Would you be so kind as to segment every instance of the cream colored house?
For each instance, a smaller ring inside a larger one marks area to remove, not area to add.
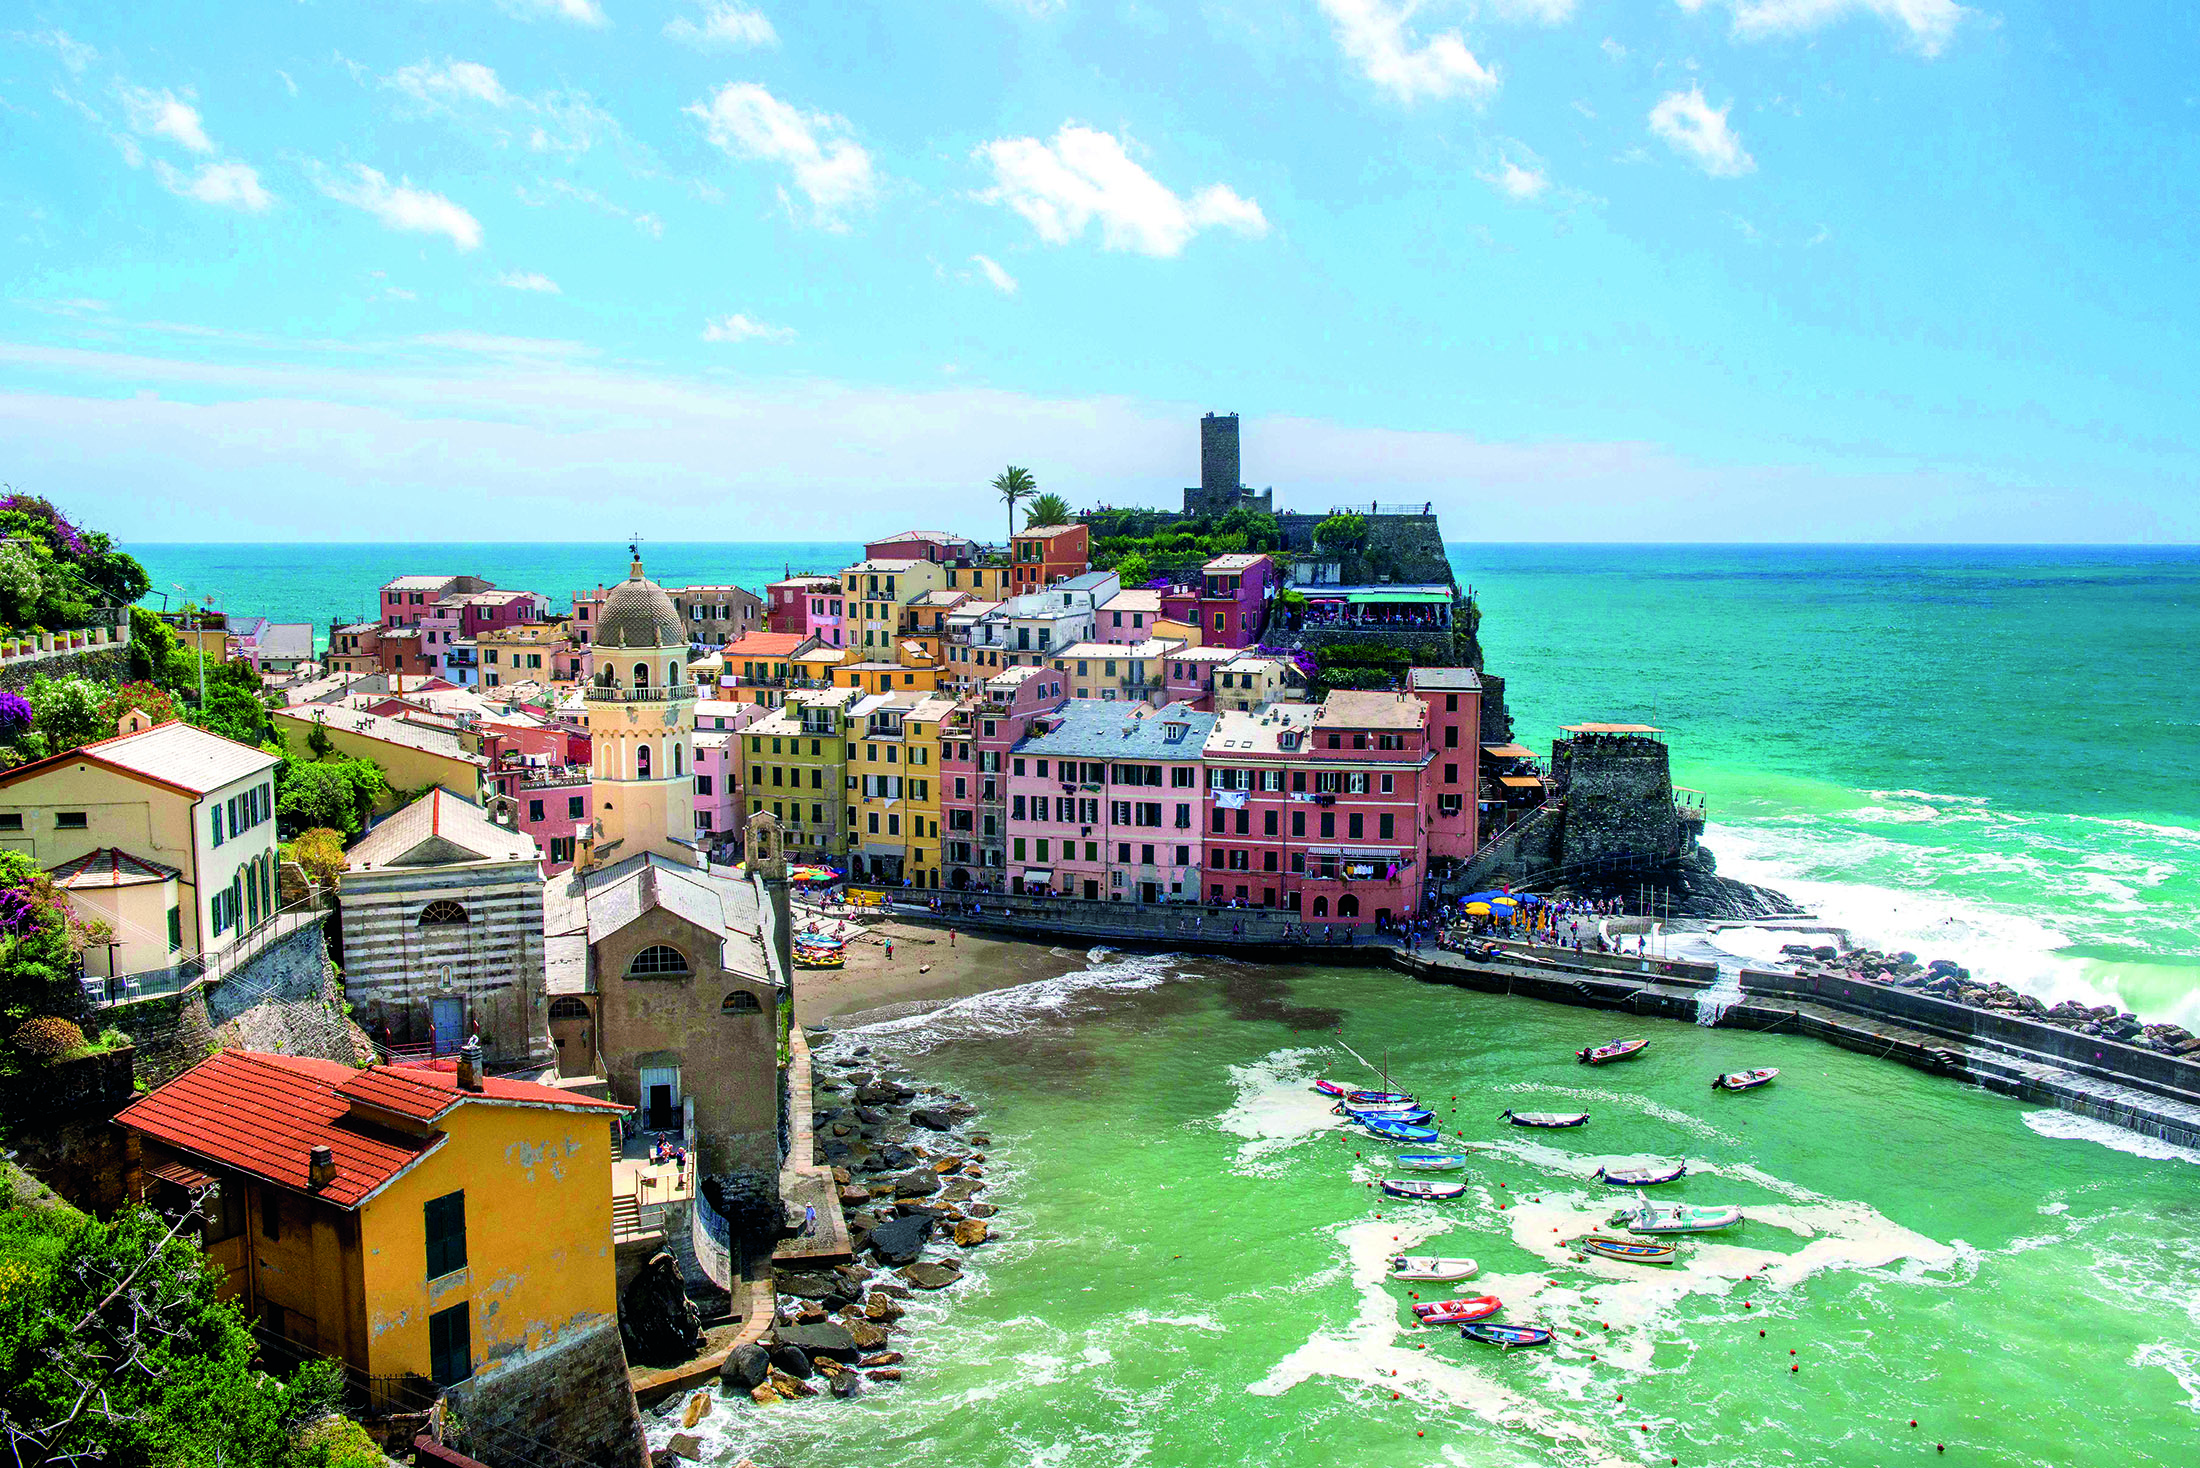
[[[51,873],[70,872],[65,889],[84,915],[113,923],[117,940],[108,956],[116,973],[145,972],[225,950],[275,913],[277,863],[273,779],[276,756],[174,720],[0,773],[0,846],[24,852]],[[94,973],[104,964],[87,954]]]

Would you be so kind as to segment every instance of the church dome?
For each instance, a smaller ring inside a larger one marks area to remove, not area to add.
[[[679,613],[667,592],[643,575],[641,560],[633,560],[631,577],[608,591],[593,636],[594,646],[630,649],[686,647],[687,639]]]

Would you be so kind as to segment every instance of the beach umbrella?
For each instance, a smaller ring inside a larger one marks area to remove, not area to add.
[[[1519,906],[1518,900],[1510,895],[1502,895],[1488,899],[1487,905],[1493,908],[1514,909]]]
[[[1525,905],[1533,907],[1542,905],[1544,900],[1540,896],[1530,893],[1514,894],[1517,901]]]
[[[1469,902],[1464,906],[1463,911],[1470,916],[1484,917],[1492,915],[1492,910],[1489,904],[1480,902]]]

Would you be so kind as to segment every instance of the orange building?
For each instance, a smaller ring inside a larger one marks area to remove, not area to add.
[[[1019,594],[1042,589],[1061,579],[1082,574],[1089,569],[1090,530],[1084,524],[1068,524],[1059,526],[1028,528],[1012,537],[1012,591]]]

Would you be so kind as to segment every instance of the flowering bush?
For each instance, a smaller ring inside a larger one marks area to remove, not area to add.
[[[16,1029],[13,1039],[15,1046],[27,1054],[43,1060],[58,1059],[86,1046],[86,1039],[81,1029],[68,1020],[47,1016],[30,1019]]]
[[[12,692],[0,692],[0,744],[13,744],[35,724],[32,706],[21,696]]]

